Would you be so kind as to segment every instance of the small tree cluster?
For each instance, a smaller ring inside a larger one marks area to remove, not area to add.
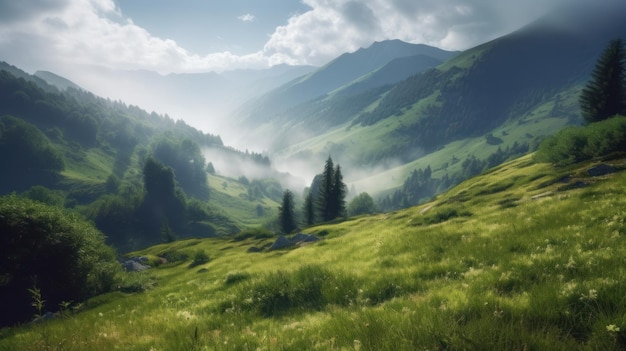
[[[624,48],[624,43],[622,39],[613,39],[608,45],[599,58],[592,74],[591,79],[581,93],[580,100],[581,114],[586,123],[591,123],[601,121],[619,114],[626,115],[626,52]]]
[[[304,215],[304,223],[308,226],[319,221],[323,222],[346,216],[346,186],[343,181],[343,177],[340,165],[334,165],[331,156],[326,161],[322,174],[315,177],[305,198],[303,211]]]

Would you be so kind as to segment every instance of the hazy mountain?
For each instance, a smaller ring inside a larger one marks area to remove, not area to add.
[[[537,137],[548,135],[567,125],[580,123],[578,97],[580,90],[587,80],[598,56],[609,41],[616,37],[626,37],[626,25],[621,16],[626,5],[608,1],[594,3],[572,2],[515,32],[463,52],[440,65],[394,84],[352,94],[344,93],[339,89],[316,100],[296,105],[283,112],[267,115],[260,104],[253,118],[263,118],[254,135],[272,134],[266,145],[275,160],[298,161],[302,159],[320,161],[331,155],[344,165],[352,165],[368,169],[366,177],[379,173],[382,167],[398,167],[399,171],[377,179],[377,183],[390,182],[385,187],[397,186],[413,168],[432,165],[433,169],[442,172],[460,171],[460,164],[466,158],[475,156],[485,158],[499,150],[519,144],[535,145]],[[307,77],[288,84],[265,96],[284,95],[287,100],[293,87],[311,80],[314,75],[329,69],[332,63]],[[335,61],[342,61],[350,56],[344,55]],[[342,88],[349,92],[351,84]]]
[[[83,74],[72,78],[75,83],[97,95],[139,106],[148,110],[167,114],[176,119],[182,119],[205,131],[213,131],[227,115],[244,101],[260,96],[268,91],[296,78],[311,72],[316,67],[308,66],[299,66],[279,65],[266,69],[254,69],[217,72],[166,74],[144,70],[134,70],[130,71],[114,70],[98,67],[86,67]]]
[[[389,64],[393,61],[402,58],[413,58],[411,60],[418,61],[417,65],[403,72],[401,62],[395,62],[388,67],[388,71],[393,71],[393,75],[383,79],[378,76],[366,78],[368,88],[397,81],[416,73],[432,67],[457,54],[457,52],[446,51],[425,45],[405,43],[399,40],[391,40],[380,42],[376,42],[367,48],[362,48],[352,53],[346,53],[333,60],[324,66],[305,76],[296,79],[270,92],[259,99],[249,102],[234,113],[237,119],[243,121],[249,128],[270,120],[290,108],[302,103],[323,97],[332,91],[352,83],[362,77]],[[355,92],[363,90],[357,88]]]
[[[66,90],[69,88],[82,89],[80,86],[69,80],[65,78],[51,72],[47,71],[38,71],[33,75],[40,78],[49,84],[54,86],[61,90]]]

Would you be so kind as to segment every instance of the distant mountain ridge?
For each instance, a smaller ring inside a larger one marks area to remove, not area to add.
[[[55,86],[61,90],[66,90],[70,88],[81,90],[85,90],[84,89],[70,80],[48,71],[35,71],[34,76],[41,78],[49,84]]]
[[[626,3],[609,0],[596,2],[572,1],[519,30],[460,53],[431,69],[407,76],[404,80],[375,88],[350,90],[385,70],[380,68],[338,88],[331,84],[325,93],[305,102],[295,92],[305,91],[294,88],[314,80],[313,76],[333,72],[330,68],[350,58],[369,53],[365,48],[352,55],[345,54],[308,76],[289,83],[248,104],[249,113],[246,125],[252,129],[246,140],[254,140],[270,134],[264,147],[269,150],[273,159],[288,164],[304,158],[319,163],[330,155],[343,165],[371,168],[370,174],[376,174],[383,167],[394,167],[399,170],[386,178],[405,179],[412,169],[430,166],[441,175],[459,172],[464,161],[488,157],[501,149],[535,145],[538,138],[551,134],[567,125],[580,123],[578,96],[602,50],[611,39],[618,37],[626,38],[626,23],[621,17],[626,11]],[[378,58],[365,59],[364,67]]]
[[[322,67],[307,75],[296,79],[270,92],[257,100],[252,101],[235,112],[235,117],[250,126],[255,126],[268,121],[290,108],[309,101],[321,98],[332,91],[351,84],[356,80],[386,66],[390,65],[387,69],[395,72],[394,77],[380,78],[380,76],[370,77],[368,88],[391,83],[405,78],[411,75],[432,67],[459,53],[452,52],[421,44],[412,44],[397,40],[388,40],[380,42],[376,42],[367,48],[362,48],[352,53],[343,54]],[[407,71],[390,68],[399,65],[403,61],[393,61],[400,59],[418,60],[420,64]],[[359,88],[359,92],[364,90]]]

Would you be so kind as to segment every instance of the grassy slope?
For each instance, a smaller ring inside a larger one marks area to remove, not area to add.
[[[536,108],[521,119],[524,122],[510,121],[490,131],[493,135],[503,140],[501,145],[488,145],[484,136],[463,139],[449,143],[441,149],[423,156],[410,163],[398,165],[382,172],[377,172],[353,182],[356,188],[374,194],[387,192],[401,185],[413,169],[426,168],[429,164],[433,170],[433,177],[441,177],[446,173],[453,174],[460,171],[461,162],[455,163],[451,160],[455,157],[461,161],[471,154],[482,160],[495,152],[499,146],[503,149],[516,143],[532,142],[534,138],[550,135],[571,123],[567,116],[550,115],[556,101],[552,100]],[[328,145],[341,145],[345,147],[340,154],[355,156],[375,154],[382,149],[391,146],[397,147],[404,142],[393,136],[393,131],[401,124],[410,124],[417,115],[417,111],[429,102],[425,99],[397,118],[392,118],[381,121],[373,126],[364,127],[358,126],[347,128],[348,124],[339,127],[327,133],[292,146],[282,152],[277,156],[285,158],[309,150],[321,157],[327,157],[328,153],[334,151]],[[571,106],[577,104],[577,88],[561,96],[561,106]],[[446,169],[441,169],[446,162],[450,166]],[[460,56],[461,64],[464,62]],[[394,164],[392,159],[389,164]],[[393,139],[393,143],[388,142]]]
[[[626,225],[625,214],[626,172],[595,178],[586,177],[587,164],[558,170],[546,164],[535,164],[526,156],[465,182],[426,205],[392,213],[357,218],[337,224],[313,227],[306,232],[326,234],[321,242],[293,250],[255,254],[245,253],[250,246],[263,246],[268,240],[233,242],[218,239],[190,240],[152,247],[137,254],[155,255],[174,249],[191,254],[202,249],[211,257],[211,262],[189,269],[188,263],[164,265],[149,272],[158,277],[158,287],[145,293],[125,295],[119,292],[97,298],[88,305],[94,306],[68,318],[0,332],[0,349],[36,350],[45,348],[64,350],[161,350],[334,349],[393,350],[440,349],[501,349],[605,350],[626,348],[626,270]],[[565,174],[591,184],[586,187],[559,192],[566,184],[559,181]],[[291,304],[291,308],[267,316],[268,303],[275,308]],[[309,297],[318,303],[298,302],[295,292]],[[626,160],[608,161],[623,169]]]
[[[208,175],[208,180],[211,191],[211,198],[209,202],[214,204],[221,210],[227,213],[229,218],[238,225],[245,228],[256,227],[277,216],[278,212],[278,203],[266,197],[252,201],[248,199],[248,189],[240,183],[230,178],[212,175]],[[257,215],[257,206],[263,206],[263,216]]]

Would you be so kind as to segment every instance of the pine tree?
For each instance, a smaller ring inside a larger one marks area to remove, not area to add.
[[[279,224],[282,232],[288,234],[295,230],[297,227],[295,219],[294,206],[293,193],[289,190],[285,190],[283,194],[282,204],[279,208]]]
[[[323,173],[322,174],[322,180],[320,185],[317,203],[318,212],[322,221],[329,221],[335,218],[332,207],[333,188],[334,176],[334,165],[330,155],[325,164]]]
[[[608,45],[601,55],[596,64],[590,80],[582,91],[579,99],[582,116],[587,123],[591,123],[604,120],[617,114],[626,114],[626,56],[623,39],[613,39]]]
[[[304,216],[304,224],[308,226],[314,224],[315,222],[315,206],[313,198],[312,191],[309,191],[305,198],[304,206],[303,210]]]
[[[343,178],[340,165],[337,165],[334,172],[330,205],[331,207],[332,219],[346,216],[346,203],[345,199],[346,193],[346,186],[344,182],[343,183]]]

